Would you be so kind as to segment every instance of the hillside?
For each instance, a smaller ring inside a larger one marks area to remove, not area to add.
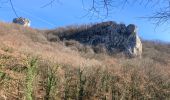
[[[111,55],[107,53],[100,47],[93,47],[85,45],[80,42],[73,40],[62,40],[59,36],[68,36],[68,35],[84,29],[90,27],[90,25],[78,26],[72,26],[64,27],[53,30],[42,30],[34,29],[13,24],[3,23],[1,21],[0,26],[0,95],[0,100],[170,100],[170,44],[166,43],[150,41],[142,41],[143,47],[143,52],[141,57],[131,58],[130,59],[119,52]],[[58,35],[49,35],[49,33],[53,33]]]

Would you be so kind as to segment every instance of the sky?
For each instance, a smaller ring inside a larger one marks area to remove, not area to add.
[[[93,16],[86,16],[88,7],[90,0],[85,1],[85,6],[83,6],[81,0],[61,0],[58,2],[54,2],[53,4],[46,7],[42,8],[43,5],[49,2],[49,0],[13,0],[13,4],[16,10],[18,16],[21,16],[27,18],[31,20],[31,27],[35,28],[44,29],[54,29],[54,28],[66,26],[71,25],[77,25],[92,23],[98,23],[104,21],[114,21],[118,23],[125,23],[126,25],[131,24],[135,24],[138,28],[138,33],[141,38],[145,40],[160,40],[166,42],[170,42],[170,29],[169,24],[159,25],[161,26],[157,27],[156,26],[153,21],[149,21],[148,19],[141,18],[139,17],[144,17],[152,15],[157,8],[154,7],[149,5],[150,6],[140,5],[139,3],[126,5],[124,8],[113,8],[110,13],[108,17],[103,20],[104,19],[100,19],[104,16],[99,16],[99,18],[95,16],[96,14]],[[0,0],[1,5],[0,6],[0,21],[7,22],[12,22],[13,18],[17,17],[16,16],[12,10],[10,4],[9,6],[9,2],[7,3],[3,3],[2,5],[2,1],[7,1],[5,0]],[[90,12],[89,15],[92,15],[92,12]],[[161,3],[160,6],[162,6]]]

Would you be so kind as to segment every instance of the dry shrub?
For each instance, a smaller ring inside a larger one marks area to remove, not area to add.
[[[143,57],[145,57],[150,58],[154,60],[158,63],[160,63],[166,65],[170,63],[169,59],[170,57],[170,47],[168,43],[153,41],[143,41]]]
[[[60,27],[53,30],[45,30],[44,33],[46,34],[44,34],[47,38],[47,39],[51,40],[49,39],[52,38],[54,39],[56,36],[56,38],[60,37],[58,38],[63,39],[63,37],[69,36],[83,31],[84,30],[85,30],[91,27],[93,24],[84,25],[86,24],[82,25],[72,25],[64,27]]]
[[[158,100],[162,99],[166,100],[166,99],[170,98],[169,92],[169,83],[170,85],[169,75],[167,69],[163,67],[159,64],[155,64],[154,60],[150,59],[141,60],[139,59],[135,59],[131,60],[121,59],[120,65],[111,66],[109,67],[105,66],[84,67],[77,69],[72,69],[71,67],[67,67],[64,69],[65,75],[63,79],[66,80],[61,83],[64,88],[64,90],[60,93],[64,95],[61,96],[62,99],[73,99],[82,98],[79,100],[92,100],[97,99],[95,100],[101,99],[105,100],[120,99],[125,99],[130,100],[134,99],[136,100],[151,99]]]
[[[66,40],[64,41],[63,41],[65,45],[66,46],[72,49],[73,50],[78,51],[82,53],[94,54],[94,53],[93,49],[89,46],[85,45],[82,44],[77,41],[73,40],[68,40],[70,41]]]
[[[111,100],[155,100],[168,100],[170,97],[170,46],[169,44],[144,41],[143,44],[144,48],[142,58],[138,58],[128,59],[124,57],[112,55],[112,58],[103,52],[100,47],[97,50],[101,51],[101,53],[90,54],[91,47],[87,47],[75,41],[64,41],[63,43],[57,42],[49,42],[44,35],[44,31],[36,30],[29,28],[25,28],[21,26],[17,25],[0,23],[1,28],[0,33],[1,37],[0,38],[0,82],[0,99],[6,98],[10,100],[20,99],[23,100],[25,97],[25,90],[26,84],[24,80],[26,79],[27,68],[28,66],[24,63],[30,60],[26,57],[31,56],[38,56],[37,63],[34,80],[31,80],[31,88],[35,88],[31,91],[33,96],[32,98],[36,100],[40,99],[53,100]],[[71,33],[63,33],[65,34],[69,34],[76,31],[81,31],[81,28],[68,27],[68,31]],[[56,30],[61,36],[65,28],[62,28],[60,30]],[[75,50],[69,49],[76,46]],[[67,45],[68,47],[64,46]]]

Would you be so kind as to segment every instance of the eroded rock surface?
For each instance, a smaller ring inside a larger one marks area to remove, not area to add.
[[[87,28],[80,31],[76,31],[75,33],[64,35],[59,36],[60,40],[73,40],[77,41],[82,44],[90,46],[99,48],[104,48],[103,50],[110,54],[121,52],[122,52],[129,56],[130,57],[134,57],[141,56],[142,52],[142,44],[140,39],[137,33],[137,27],[133,24],[131,24],[127,26],[124,24],[118,24],[112,21],[107,21],[109,22],[104,22],[93,25]],[[102,47],[101,46],[102,44]]]

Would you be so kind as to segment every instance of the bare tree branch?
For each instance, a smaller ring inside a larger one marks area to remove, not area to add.
[[[56,0],[51,0],[51,1],[41,7],[42,8],[46,7],[53,4]]]
[[[13,5],[12,0],[8,0],[10,1],[10,5],[11,5],[13,11],[18,18],[19,16],[17,14],[17,13]]]
[[[88,4],[89,5],[85,5],[85,4],[87,1],[83,0],[81,0],[83,6],[87,12],[88,13],[84,16],[90,16],[92,17],[97,15],[100,19],[102,15],[105,19],[106,18],[110,15],[113,10],[116,10],[120,8],[124,8],[126,5],[131,4],[139,3],[141,5],[149,6],[149,7],[153,6],[154,7],[158,7],[159,5],[159,4],[163,6],[153,14],[150,14],[153,16],[145,17],[141,17],[143,18],[147,18],[156,22],[156,24],[162,24],[168,22],[170,19],[170,0],[91,0],[91,4],[90,5],[88,1]],[[18,17],[18,16],[14,7],[12,0],[0,0],[0,4],[6,3],[10,2],[12,9],[16,16]],[[48,2],[41,7],[42,8],[46,7],[53,4],[55,1],[59,2],[59,0],[49,0],[49,2]]]
[[[156,26],[157,25],[163,24],[169,21],[170,19],[170,0],[92,0],[92,6],[88,8],[89,12],[93,12],[98,14],[100,15],[104,13],[105,17],[107,17],[114,8],[117,9],[121,7],[122,8],[123,8],[126,6],[124,5],[136,3],[138,2],[140,5],[149,6],[150,8],[155,7],[159,7],[159,5],[163,5],[164,8],[161,7],[159,11],[158,9],[154,14],[150,14],[152,15],[148,17],[140,17],[142,18],[146,18],[155,22]],[[85,1],[83,0],[82,0],[83,2]]]

